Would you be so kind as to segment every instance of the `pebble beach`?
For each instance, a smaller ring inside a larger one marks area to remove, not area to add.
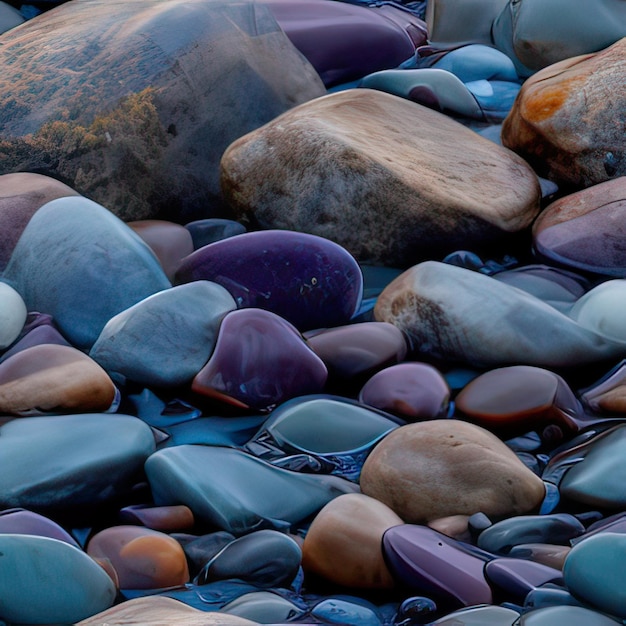
[[[274,626],[326,624],[341,626],[611,626],[626,621],[626,245],[626,10],[623,0],[597,0],[593,7],[552,0],[441,0],[385,2],[322,0],[72,0],[0,5],[0,626]]]

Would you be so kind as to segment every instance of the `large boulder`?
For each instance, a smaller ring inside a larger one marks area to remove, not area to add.
[[[292,45],[265,5],[247,0],[234,3],[220,0],[116,1],[81,0],[63,4],[2,35],[0,52],[3,80],[0,90],[0,173],[35,171],[63,180],[74,189],[129,220],[161,216],[185,222],[219,211],[218,163],[223,151],[235,139],[258,127],[289,108],[326,92],[316,72]]]
[[[389,94],[367,89],[353,89],[324,96],[295,108],[259,129],[235,141],[224,154],[221,164],[223,196],[238,217],[245,217],[261,227],[295,230],[319,235],[336,241],[361,261],[402,267],[458,249],[491,243],[528,226],[539,211],[540,190],[536,175],[523,160],[442,114]]]
[[[626,107],[626,37],[601,52],[570,58],[547,67],[535,74],[525,82],[512,109],[502,126],[502,143],[528,160],[538,173],[562,186],[573,188],[587,187],[626,174],[626,119],[623,113]]]

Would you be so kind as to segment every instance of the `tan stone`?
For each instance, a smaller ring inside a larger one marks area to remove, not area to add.
[[[537,178],[531,168],[520,158],[442,114],[399,97],[374,90],[354,89],[321,97],[293,109],[231,144],[221,160],[221,181],[224,198],[239,218],[246,218],[265,228],[291,229],[326,237],[347,248],[358,260],[401,267],[466,246],[491,243],[528,226],[537,213],[540,194]]]
[[[129,600],[77,623],[76,626],[179,626],[257,626],[258,623],[236,616],[214,611],[201,611],[176,600],[158,595]]]
[[[20,415],[33,415],[51,412],[69,413],[74,412],[100,412],[108,410],[115,398],[116,389],[108,374],[92,359],[78,350],[68,346],[48,344],[43,344],[24,349],[5,360],[0,366],[0,413]]]
[[[439,518],[455,515],[471,515],[480,511],[493,517],[518,515],[536,510],[544,498],[545,490],[542,480],[526,467],[508,447],[493,434],[477,426],[459,420],[443,419],[416,423],[400,427],[389,434],[374,448],[363,466],[360,482],[362,492],[381,501],[391,508],[407,523],[426,523]]]
[[[601,52],[569,58],[547,67],[535,74],[525,82],[502,128],[502,143],[522,156],[542,175],[560,185],[578,188],[586,187],[626,174],[626,41],[626,37]]]
[[[305,572],[314,573],[338,585],[356,588],[375,588],[382,589],[394,587],[394,581],[385,564],[382,551],[382,536],[388,528],[402,524],[403,520],[384,504],[376,499],[360,494],[344,494],[330,501],[316,516],[304,540],[302,565]]]

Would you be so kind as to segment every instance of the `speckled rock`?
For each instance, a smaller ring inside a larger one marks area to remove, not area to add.
[[[537,509],[544,498],[545,490],[542,480],[524,466],[514,453],[495,436],[480,427],[457,420],[442,419],[420,422],[400,427],[388,434],[371,452],[362,469],[360,483],[362,492],[383,502],[393,510],[407,523],[422,523],[450,515],[483,513],[496,516],[508,516],[531,512]]]
[[[405,267],[434,254],[446,254],[462,245],[490,243],[528,226],[538,211],[539,185],[534,173],[521,159],[441,114],[393,95],[366,89],[353,89],[328,95],[298,107],[231,144],[220,162],[223,194],[237,216],[246,216],[266,228],[290,229],[316,234],[334,240],[350,251],[359,261]]]
[[[626,37],[598,53],[569,58],[540,70],[525,82],[512,109],[502,126],[502,143],[522,156],[543,176],[562,186],[577,188],[587,187],[626,174],[626,133],[624,117],[621,113],[626,105]]]

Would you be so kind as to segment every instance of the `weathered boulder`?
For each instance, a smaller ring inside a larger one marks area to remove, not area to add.
[[[361,261],[403,266],[457,249],[491,243],[528,226],[537,213],[540,191],[536,175],[523,160],[442,114],[390,94],[366,89],[354,89],[332,94],[301,105],[231,144],[220,161],[223,196],[238,217],[245,217],[262,227],[294,230],[319,235],[339,243]]]
[[[502,126],[502,144],[524,157],[539,174],[565,187],[582,188],[626,174],[626,119],[624,112],[626,105],[626,37],[601,52],[566,59],[540,70],[525,82],[512,109]]]
[[[125,220],[159,217],[185,222],[219,212],[218,160],[229,143],[295,105],[325,93],[321,80],[284,34],[265,5],[247,0],[234,3],[221,0],[138,0],[133,2],[82,0],[57,7],[0,36],[0,64],[3,68],[0,84],[0,173],[35,171],[63,180],[78,192],[106,206]]]

